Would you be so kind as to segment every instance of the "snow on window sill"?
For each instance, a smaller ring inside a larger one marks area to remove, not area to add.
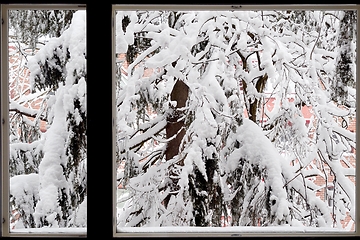
[[[49,233],[54,234],[73,234],[82,235],[87,233],[87,228],[75,228],[77,227],[71,228],[54,228],[44,227],[42,228],[31,228],[15,229],[11,230],[11,233],[32,233],[45,234]]]
[[[226,232],[233,233],[290,233],[288,232],[295,233],[336,233],[334,232],[343,233],[350,233],[352,232],[344,229],[331,228],[327,227],[305,227],[283,226],[272,226],[264,227],[242,226],[236,226],[232,227],[117,227],[117,233],[162,233],[160,232],[168,233],[201,233],[205,232],[222,233]]]

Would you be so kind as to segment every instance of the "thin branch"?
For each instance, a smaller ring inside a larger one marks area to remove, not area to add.
[[[323,14],[322,19],[320,25],[319,29],[320,27],[318,34],[317,39],[316,39],[310,54],[310,60],[312,60],[312,55],[314,51],[316,45],[319,40],[319,39],[321,35],[321,24],[322,24],[324,19],[324,15]]]
[[[15,108],[11,108],[10,110],[9,108],[9,112],[16,112],[14,113],[18,114],[28,117],[35,118],[39,117],[38,118],[41,120],[47,122],[47,118],[42,116],[38,117],[37,115],[38,114],[31,114],[27,112],[25,112]]]

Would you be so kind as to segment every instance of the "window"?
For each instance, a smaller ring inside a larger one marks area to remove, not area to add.
[[[11,185],[20,181],[10,181],[10,153],[24,160],[34,158],[35,151],[9,151],[17,145],[11,145],[16,138],[10,137],[12,114],[23,115],[23,125],[32,126],[40,136],[47,136],[54,123],[44,125],[45,119],[34,106],[44,107],[57,103],[60,92],[49,93],[47,102],[39,95],[31,106],[30,99],[36,93],[25,94],[26,81],[21,82],[27,71],[34,75],[57,64],[55,58],[39,70],[34,62],[41,54],[34,55],[21,44],[11,48],[10,12],[17,10],[73,10],[77,12],[85,10],[85,6],[48,4],[16,5],[1,5],[2,24],[1,31],[1,197],[1,237],[22,237],[52,236],[56,237],[91,236],[99,233],[113,237],[169,236],[173,237],[210,236],[359,236],[358,211],[359,183],[356,177],[359,173],[356,167],[356,76],[359,71],[357,63],[358,33],[347,27],[359,26],[358,17],[359,5],[145,5],[120,5],[88,3],[86,7],[86,34],[92,39],[86,43],[86,146],[82,149],[86,155],[86,185],[87,202],[81,206],[89,215],[86,227],[11,229]],[[9,66],[20,62],[29,61],[17,75],[28,105],[9,104],[12,75],[15,69]],[[50,43],[49,36],[41,36],[41,40],[49,41],[38,50],[43,52]],[[36,174],[30,173],[25,178],[36,183]],[[38,88],[44,88],[47,82],[40,79]],[[22,50],[18,58],[14,56],[17,46]],[[20,127],[15,133],[24,133]],[[31,147],[28,143],[17,146]],[[83,105],[74,104],[74,109]],[[67,205],[59,202],[60,208]],[[49,108],[48,115],[54,116]],[[64,40],[65,30],[60,38]],[[55,47],[57,53],[62,51]]]
[[[282,235],[320,236],[327,235],[351,236],[359,234],[357,199],[359,195],[356,165],[356,91],[358,19],[359,6],[355,5],[321,6],[255,6],[117,5],[113,5],[113,95],[114,143],[113,177],[114,236],[235,236]]]
[[[86,7],[75,5],[9,5],[1,5],[2,24],[1,59],[1,163],[2,189],[1,194],[2,232],[2,236],[85,236],[87,224],[87,137],[86,82],[87,77],[86,60]]]

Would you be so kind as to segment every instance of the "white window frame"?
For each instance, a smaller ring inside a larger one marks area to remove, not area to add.
[[[86,5],[72,4],[1,4],[1,17],[2,21],[1,32],[1,96],[1,152],[0,150],[1,158],[1,204],[0,208],[1,218],[1,237],[86,237],[87,233],[84,230],[80,231],[63,231],[49,228],[49,231],[34,229],[32,229],[27,232],[11,232],[9,219],[10,219],[9,209],[10,205],[9,200],[9,190],[10,186],[9,169],[9,161],[4,160],[9,158],[9,119],[9,70],[8,72],[9,67],[8,40],[9,21],[8,16],[8,11],[13,10],[86,10]]]
[[[356,4],[340,5],[342,4],[330,5],[303,5],[297,4],[271,5],[207,5],[154,5],[150,4],[128,5],[112,5],[112,104],[112,118],[113,122],[112,131],[112,145],[113,167],[112,172],[113,188],[112,197],[113,219],[113,237],[226,237],[235,236],[248,237],[278,237],[288,237],[299,236],[304,237],[345,236],[360,236],[360,201],[357,201],[356,210],[355,232],[299,232],[264,232],[259,228],[259,232],[237,232],[229,231],[209,232],[205,231],[193,232],[181,232],[177,231],[161,232],[146,232],[146,228],[133,232],[117,232],[116,219],[116,198],[117,194],[116,189],[116,161],[115,157],[116,131],[116,127],[114,123],[116,122],[116,104],[115,84],[116,78],[115,63],[115,38],[116,24],[115,19],[116,11],[152,10],[190,10],[194,11],[199,10],[272,10],[334,10],[338,9],[347,10],[357,10],[357,50],[360,46],[360,35],[359,31],[360,27],[360,5]],[[360,199],[360,166],[356,170],[356,184],[356,199]],[[357,54],[356,78],[359,79],[360,73],[359,54]],[[356,84],[356,90],[359,91],[359,84]],[[355,126],[359,127],[359,121],[357,121]],[[359,119],[359,115],[357,112],[357,119]],[[356,146],[359,145],[357,140]],[[356,160],[357,164],[360,161]]]

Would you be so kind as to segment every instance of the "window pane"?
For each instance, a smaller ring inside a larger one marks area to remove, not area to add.
[[[357,11],[351,10],[180,11],[160,10],[116,11],[115,20],[116,82],[116,128],[117,198],[117,231],[122,232],[174,232],[235,231],[240,232],[273,231],[326,231],[355,232],[356,106],[356,37]]]
[[[63,232],[71,231],[75,228],[82,232],[86,232],[87,218],[87,200],[86,133],[87,129],[86,92],[86,10],[61,10],[8,9],[9,30],[8,40],[9,68],[9,117],[10,129],[9,138],[10,150],[9,154],[10,232],[48,232],[49,227],[55,232]]]

